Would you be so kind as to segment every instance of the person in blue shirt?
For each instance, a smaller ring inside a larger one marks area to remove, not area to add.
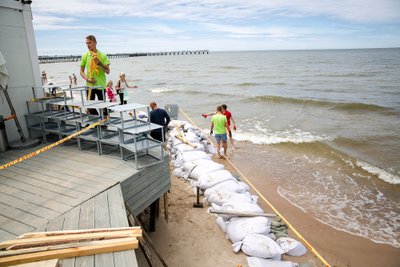
[[[162,134],[162,130],[160,129],[154,130],[150,132],[151,137],[162,142],[165,140],[165,135],[167,128],[168,123],[169,125],[170,119],[170,118],[168,114],[164,109],[158,108],[156,102],[151,102],[149,107],[153,110],[150,113],[150,122],[153,123],[163,126],[164,132],[163,130],[164,136]]]

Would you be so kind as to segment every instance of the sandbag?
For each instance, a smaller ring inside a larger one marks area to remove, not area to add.
[[[181,168],[175,168],[172,173],[173,176],[179,177],[183,177],[184,173],[184,170]]]
[[[224,169],[224,165],[212,161],[208,164],[204,164],[196,165],[192,170],[190,176],[190,178],[197,180],[199,180],[200,177],[208,174],[211,173],[222,170]]]
[[[298,267],[298,264],[290,261],[277,261],[269,259],[265,259],[256,257],[247,257],[248,266],[251,267]]]
[[[237,253],[241,249],[246,255],[251,256],[262,258],[270,258],[284,253],[280,246],[273,240],[267,236],[259,234],[251,234],[244,237],[243,241],[237,242],[232,245],[233,250]]]
[[[189,122],[185,122],[185,124],[183,126],[184,131],[188,131],[190,129],[196,129],[196,127],[195,127],[191,124]]]
[[[186,123],[185,121],[175,120],[171,120],[168,125],[167,127],[170,129],[174,129],[176,127],[183,127]]]
[[[294,239],[287,237],[281,237],[276,240],[276,241],[280,246],[284,252],[285,253],[291,256],[301,256],[307,253],[307,250],[305,246],[300,242]]]
[[[231,202],[227,202],[222,205],[220,210],[230,211],[243,212],[262,213],[264,212],[260,206],[256,203],[245,202],[241,202],[229,201]],[[224,215],[226,214],[222,215],[221,216],[227,219],[235,216],[231,215]]]
[[[209,195],[206,199],[208,203],[213,203],[217,204],[221,206],[226,203],[231,201],[238,202],[244,202],[257,203],[258,196],[252,195],[248,192],[238,193],[230,191],[228,191],[224,189],[219,189],[221,190],[216,190]]]
[[[189,151],[187,152],[177,153],[177,160],[184,162],[189,162],[194,160],[203,159],[210,159],[212,158],[203,151]]]
[[[199,143],[200,139],[200,137],[199,137],[192,131],[188,131],[185,135],[186,140],[187,140],[192,143]]]
[[[236,181],[235,179],[229,171],[225,170],[220,170],[212,172],[203,175],[198,178],[198,185],[200,189],[205,190],[215,185],[228,180],[232,180]]]
[[[207,152],[214,155],[218,153],[217,152],[215,148],[212,144],[207,144],[206,149]]]
[[[249,234],[258,234],[267,235],[270,230],[270,222],[268,218],[264,217],[235,217],[230,219],[226,225],[226,234],[233,244],[234,243],[241,241]]]
[[[194,144],[196,146],[194,147],[187,144],[182,143],[174,146],[174,150],[175,149],[180,152],[195,151],[205,151],[205,147],[198,143]]]
[[[226,231],[227,222],[224,219],[223,217],[219,216],[218,216],[216,220],[217,225],[220,227],[223,232],[227,232]]]
[[[216,190],[225,189],[223,190],[230,191],[240,193],[245,191],[243,187],[235,180],[228,180],[223,182],[222,182],[211,187],[205,190],[204,195],[207,198],[210,194]]]

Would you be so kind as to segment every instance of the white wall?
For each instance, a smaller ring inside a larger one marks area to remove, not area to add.
[[[7,62],[6,67],[10,76],[8,83],[8,92],[26,137],[28,137],[28,133],[26,127],[25,115],[27,112],[26,101],[32,98],[32,86],[41,86],[39,65],[37,51],[32,22],[32,15],[30,6],[14,0],[0,0],[0,50]],[[20,138],[17,129],[13,120],[6,121],[6,130],[9,143]],[[10,110],[2,90],[0,90],[0,115],[5,117],[10,115]]]

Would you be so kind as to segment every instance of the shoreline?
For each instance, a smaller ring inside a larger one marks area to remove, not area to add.
[[[258,146],[247,142],[235,142],[240,145],[238,150],[230,153],[230,159],[268,200],[305,238],[332,266],[367,267],[379,266],[386,267],[396,267],[400,261],[400,249],[387,244],[376,243],[371,240],[336,229],[319,221],[281,196],[278,191],[279,184],[271,178],[271,174],[267,173],[259,173],[266,170],[254,170],[254,165],[249,164],[255,157],[246,151],[255,151]],[[259,204],[266,212],[271,211],[270,207],[260,199]],[[297,238],[291,231],[290,237]]]

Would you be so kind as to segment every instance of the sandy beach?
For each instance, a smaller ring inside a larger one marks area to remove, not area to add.
[[[262,158],[266,163],[264,168],[255,170],[251,163],[258,159],[251,152],[258,147],[249,143],[240,142],[237,149],[229,153],[231,160],[250,181],[328,262],[332,266],[367,267],[377,266],[386,267],[397,267],[400,260],[400,250],[388,245],[378,244],[367,239],[343,232],[335,229],[318,221],[280,196],[277,190],[279,185],[274,180],[269,178],[273,173],[270,165],[275,161]],[[217,225],[214,216],[206,212],[207,205],[201,209],[192,208],[192,204],[195,200],[195,196],[188,183],[176,177],[172,177],[171,193],[169,195],[169,222],[166,222],[163,216],[159,218],[156,232],[149,234],[157,249],[169,266],[247,266],[246,255],[241,252],[236,255],[231,248],[231,242],[225,238],[225,235]],[[305,256],[299,257],[284,256],[283,259],[299,263],[308,263],[317,266],[324,266],[321,262],[310,250]],[[227,160],[213,159],[225,165],[225,168],[234,174],[238,174]],[[271,212],[270,207],[259,198],[259,205],[267,212]],[[271,148],[269,159],[277,156],[275,151]],[[289,230],[289,236],[293,238],[298,239],[293,232]]]

